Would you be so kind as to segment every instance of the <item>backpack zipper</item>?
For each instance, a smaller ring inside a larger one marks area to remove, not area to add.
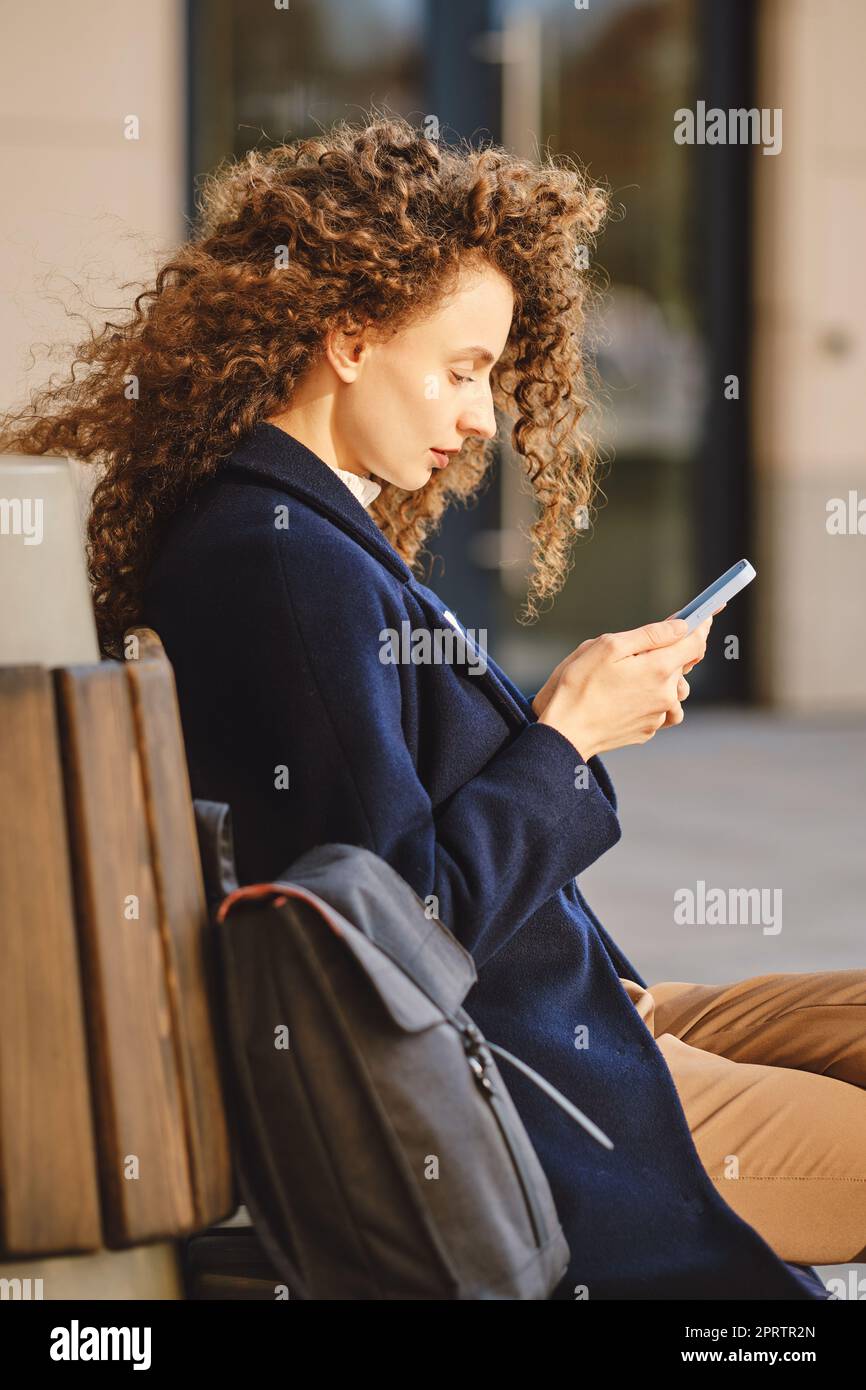
[[[470,1068],[477,1085],[488,1101],[508,1150],[522,1190],[537,1246],[542,1247],[548,1243],[549,1232],[532,1182],[527,1174],[524,1156],[515,1140],[507,1111],[501,1100],[490,1073],[492,1058],[480,1032],[474,1024],[465,1024],[455,1019],[450,1019],[460,1032]]]

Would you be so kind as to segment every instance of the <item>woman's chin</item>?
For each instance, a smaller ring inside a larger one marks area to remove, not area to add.
[[[411,470],[403,468],[398,472],[394,469],[390,476],[383,474],[374,474],[378,481],[387,481],[404,491],[412,492],[417,491],[426,485],[434,474],[438,474],[441,470],[431,463],[427,463]]]

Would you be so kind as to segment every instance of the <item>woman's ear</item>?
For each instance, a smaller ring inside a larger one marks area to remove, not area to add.
[[[325,350],[327,358],[333,368],[344,382],[349,383],[355,380],[364,361],[367,347],[357,334],[348,334],[342,331],[334,331],[326,337]]]

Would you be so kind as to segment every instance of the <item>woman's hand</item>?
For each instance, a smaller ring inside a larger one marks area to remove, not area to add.
[[[628,632],[610,633],[585,641],[559,664],[532,702],[540,723],[549,723],[573,743],[584,760],[609,749],[648,741],[662,726],[669,727],[683,720],[682,703],[691,690],[683,674],[704,657],[712,616],[684,636],[685,622],[673,618]]]

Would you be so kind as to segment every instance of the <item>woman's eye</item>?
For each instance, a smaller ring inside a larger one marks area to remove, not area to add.
[[[459,383],[473,382],[476,379],[469,377],[461,376],[452,370],[451,374],[455,381]]]

